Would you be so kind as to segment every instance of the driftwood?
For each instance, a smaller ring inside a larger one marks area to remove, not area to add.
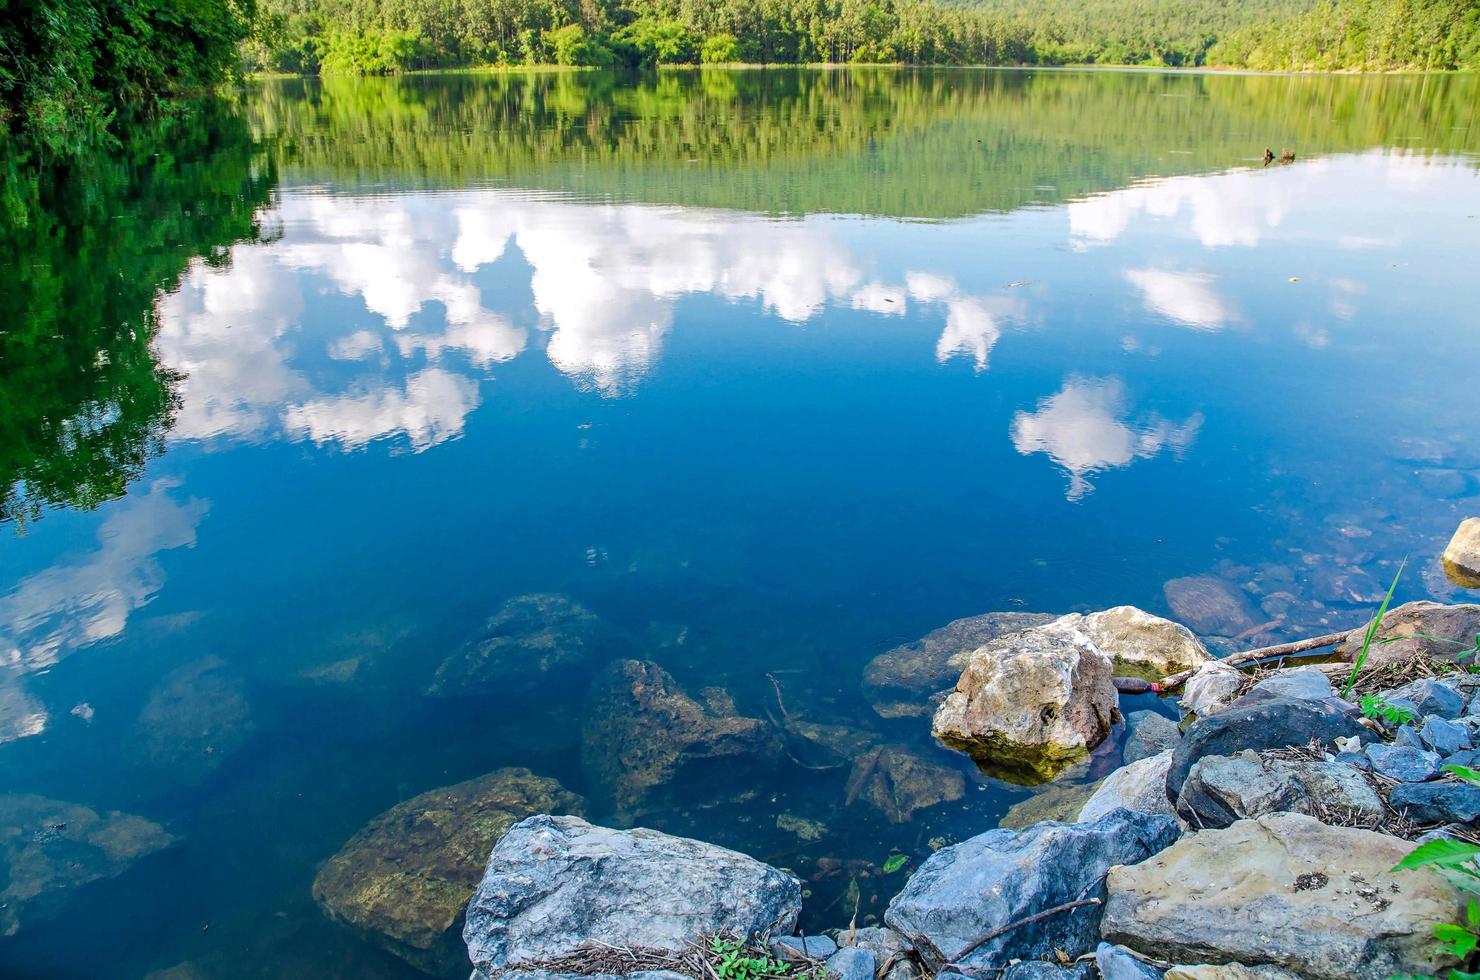
[[[1366,627],[1360,627],[1355,630],[1348,630],[1307,639],[1265,647],[1233,654],[1218,661],[1229,666],[1240,667],[1275,658],[1294,656],[1334,646],[1343,642],[1353,633],[1358,632]],[[1180,686],[1196,672],[1196,668],[1170,675],[1141,689],[1160,693],[1170,691]],[[1130,681],[1135,679],[1117,678],[1117,689],[1125,690],[1119,686],[1122,680]]]
[[[1055,906],[997,928],[973,941],[957,953],[953,959],[957,961],[963,959],[986,943],[1006,933],[1067,911],[1086,906],[1103,904],[1100,898],[1087,898]],[[942,969],[958,969],[956,962],[946,963]]]

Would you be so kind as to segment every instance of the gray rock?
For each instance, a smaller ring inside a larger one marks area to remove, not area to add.
[[[1391,870],[1414,846],[1409,842],[1369,831],[1330,826],[1298,813],[1277,813],[1190,835],[1148,861],[1111,869],[1102,927],[1104,939],[1165,961],[1186,963],[1235,962],[1248,965],[1272,964],[1308,980],[1384,980],[1393,974],[1443,975],[1453,958],[1435,956],[1431,926],[1456,914],[1460,893],[1439,876],[1423,872]]]
[[[888,744],[860,756],[853,765],[845,789],[845,806],[860,801],[869,803],[893,823],[909,822],[918,810],[960,799],[965,795],[965,777],[959,769],[949,767],[904,744]]]
[[[1092,822],[1120,808],[1150,813],[1174,814],[1165,792],[1166,774],[1171,764],[1173,751],[1169,749],[1157,755],[1139,761],[1112,772],[1079,811],[1078,822]]]
[[[1042,960],[1027,960],[1008,966],[1000,975],[1000,980],[1088,980],[1090,973],[1088,964],[1064,967]],[[937,976],[936,980],[947,977],[950,973],[944,972]],[[954,974],[959,978],[962,974]]]
[[[1339,737],[1361,737],[1369,733],[1358,721],[1351,706],[1339,700],[1313,701],[1296,699],[1276,698],[1230,708],[1194,723],[1174,752],[1173,762],[1168,774],[1167,788],[1169,799],[1176,799],[1189,772],[1198,759],[1208,755],[1231,755],[1245,749],[1258,751],[1306,744],[1313,740],[1328,743]]]
[[[1480,634],[1480,605],[1470,604],[1447,605],[1425,601],[1404,604],[1386,612],[1365,664],[1369,669],[1385,663],[1405,663],[1419,658],[1452,661],[1474,647],[1476,634]],[[1359,653],[1369,624],[1351,633],[1338,652],[1345,659],[1352,662]]]
[[[1443,822],[1448,823],[1470,823],[1480,818],[1480,787],[1469,783],[1445,780],[1425,783],[1407,783],[1394,788],[1389,797],[1389,805],[1396,811],[1419,823]]]
[[[1206,718],[1228,707],[1237,697],[1247,679],[1241,672],[1219,661],[1213,661],[1203,665],[1184,685],[1179,703],[1185,713],[1201,718]]]
[[[791,934],[800,910],[800,882],[750,857],[709,844],[645,829],[619,831],[594,826],[578,818],[537,815],[517,823],[497,842],[477,891],[469,905],[463,935],[477,980],[519,975],[523,971],[544,969],[585,942],[594,941],[678,951],[702,937],[723,931],[736,935]]]
[[[1336,763],[1366,772],[1371,770],[1372,766],[1369,758],[1362,752],[1347,751],[1335,754],[1334,759]]]
[[[1255,684],[1246,697],[1264,698],[1283,697],[1311,700],[1322,700],[1336,696],[1329,679],[1319,669],[1306,667],[1281,670]]]
[[[952,687],[964,666],[966,655],[989,642],[1053,620],[1057,616],[1037,613],[998,612],[955,620],[915,641],[893,648],[870,661],[864,671],[863,689],[875,712],[884,717],[927,716],[935,709],[930,696]]]
[[[868,949],[854,946],[839,950],[827,959],[826,968],[829,975],[844,980],[873,980],[876,965],[874,954]]]
[[[1374,772],[1400,782],[1421,782],[1433,778],[1438,774],[1442,760],[1437,754],[1405,745],[1387,745],[1376,743],[1365,746],[1364,751],[1371,762]]]
[[[1480,749],[1467,749],[1455,753],[1445,760],[1446,764],[1460,766],[1480,770]]]
[[[1470,731],[1467,727],[1439,717],[1435,716],[1425,719],[1418,735],[1426,747],[1442,755],[1448,756],[1460,750],[1472,748],[1472,740]]]
[[[1422,678],[1401,686],[1381,692],[1378,696],[1390,704],[1397,703],[1404,706],[1411,704],[1421,717],[1436,716],[1447,719],[1457,718],[1465,713],[1466,699],[1458,690],[1457,684],[1436,678]]]
[[[1449,579],[1459,586],[1470,589],[1480,589],[1480,517],[1471,517],[1462,521],[1442,555],[1442,564]]]
[[[1163,974],[1134,956],[1122,947],[1102,942],[1096,949],[1095,962],[1102,980],[1161,980]]]
[[[1060,950],[1073,958],[1091,951],[1098,940],[1098,906],[1085,906],[1017,929],[983,944],[962,958],[962,950],[988,932],[1052,906],[1101,894],[1101,878],[1110,867],[1144,860],[1175,841],[1180,830],[1172,817],[1118,810],[1091,824],[1042,823],[1021,831],[996,829],[934,853],[911,877],[886,910],[884,922],[911,941],[929,966],[936,969],[951,961],[966,966],[1001,967],[1013,958],[1041,957]]]
[[[875,926],[836,931],[835,937],[843,948],[854,946],[866,949],[873,953],[879,971],[892,959],[896,959],[894,969],[904,966],[913,967],[913,962],[907,956],[914,949],[906,938],[889,928]]]
[[[1128,765],[1175,747],[1181,738],[1181,731],[1176,721],[1150,709],[1130,713],[1127,717],[1127,733],[1123,753],[1123,762]]]
[[[1269,759],[1247,750],[1232,757],[1209,756],[1199,760],[1184,783],[1176,810],[1193,828],[1221,828],[1241,819],[1286,811],[1318,816],[1333,815],[1376,822],[1385,815],[1381,798],[1360,772],[1339,762],[1302,759]]]
[[[1393,734],[1393,745],[1405,746],[1420,750],[1426,750],[1427,748],[1419,736],[1418,731],[1411,725],[1405,724],[1398,727]]]
[[[1117,674],[1158,680],[1170,674],[1196,667],[1211,659],[1208,652],[1187,627],[1131,606],[1118,607],[1089,614],[1070,614],[1040,628],[1061,631],[1080,631],[1111,660]]]
[[[838,946],[834,939],[824,935],[812,936],[785,936],[770,940],[770,946],[776,954],[785,957],[803,957],[815,959],[826,959],[838,951]]]
[[[558,594],[530,594],[509,599],[484,625],[482,631],[438,667],[428,693],[442,697],[497,693],[504,695],[529,695],[547,683],[564,681],[589,667],[598,655],[601,634],[600,621],[593,613],[567,596]]]

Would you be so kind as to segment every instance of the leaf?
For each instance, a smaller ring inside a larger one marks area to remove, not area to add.
[[[1366,660],[1370,649],[1394,594],[1396,587],[1406,565],[1406,556],[1398,569],[1379,609],[1365,636],[1363,644],[1342,691],[1342,698],[1348,698],[1360,671]]]
[[[1480,784],[1480,772],[1472,768],[1457,764],[1445,764],[1441,770],[1452,773],[1464,781],[1475,784]]]
[[[894,853],[889,856],[882,865],[882,870],[884,874],[892,874],[898,871],[906,865],[909,861],[909,857],[901,853]]]
[[[1458,841],[1440,838],[1426,842],[1411,852],[1391,870],[1393,871],[1413,869],[1430,865],[1437,865],[1441,867],[1460,867],[1466,865],[1480,853],[1480,846]]]

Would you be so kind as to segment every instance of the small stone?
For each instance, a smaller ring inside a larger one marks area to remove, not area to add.
[[[826,960],[826,968],[829,975],[844,980],[873,980],[876,965],[873,951],[857,946],[838,950]]]
[[[1122,947],[1102,942],[1097,948],[1095,955],[1095,963],[1102,980],[1162,980],[1162,972],[1146,964]]]
[[[1469,783],[1445,780],[1425,783],[1409,783],[1394,788],[1389,798],[1389,805],[1396,811],[1419,823],[1443,822],[1448,823],[1469,823],[1480,818],[1480,787]]]
[[[1247,677],[1235,669],[1217,660],[1203,665],[1184,685],[1182,694],[1179,702],[1184,711],[1201,719],[1214,714],[1231,704],[1243,687]]]
[[[1406,724],[1401,726],[1394,732],[1392,744],[1423,750],[1427,749],[1415,728],[1411,725]]]
[[[812,936],[785,936],[771,940],[770,947],[779,955],[786,957],[805,957],[815,959],[827,959],[838,951],[838,945],[833,939],[822,934]]]
[[[1406,783],[1422,782],[1434,778],[1438,773],[1442,759],[1436,754],[1404,745],[1386,745],[1378,743],[1366,746],[1365,753],[1372,764],[1373,772]]]
[[[1444,756],[1448,756],[1463,749],[1472,748],[1472,741],[1469,729],[1462,725],[1437,717],[1430,717],[1425,719],[1422,727],[1419,732],[1419,736],[1426,747]]]
[[[1411,704],[1419,715],[1426,717],[1433,715],[1448,719],[1458,718],[1465,712],[1466,698],[1460,694],[1455,683],[1436,678],[1422,678],[1398,687],[1381,692],[1378,696],[1390,705],[1396,702],[1403,706]]]
[[[1123,762],[1128,765],[1175,747],[1183,735],[1176,721],[1156,711],[1147,709],[1130,713],[1127,717],[1127,733],[1123,753]]]
[[[1279,671],[1255,684],[1246,697],[1285,697],[1312,700],[1322,700],[1335,696],[1330,680],[1320,670],[1313,668],[1294,668]]]
[[[1088,980],[1089,974],[1088,964],[1072,967],[1064,967],[1042,960],[1026,960],[1009,965],[1000,975],[1000,980]],[[948,979],[953,976],[961,980],[965,980],[962,975],[951,970],[938,975],[936,980]]]
[[[1365,771],[1370,771],[1372,767],[1370,759],[1361,752],[1343,752],[1335,754],[1334,762]]]
[[[1480,589],[1480,517],[1470,517],[1461,523],[1443,554],[1442,559],[1446,574],[1456,584],[1467,589]]]
[[[1480,749],[1467,749],[1455,753],[1446,760],[1446,764],[1460,766],[1473,769],[1480,770]]]

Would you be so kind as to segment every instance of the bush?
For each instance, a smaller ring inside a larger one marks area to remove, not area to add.
[[[705,64],[727,64],[737,62],[740,58],[740,48],[738,39],[732,34],[726,33],[712,34],[704,40],[700,52],[700,61]]]
[[[614,60],[613,52],[598,39],[588,35],[580,24],[572,24],[561,28],[544,32],[543,45],[557,65],[605,67],[610,66]]]

